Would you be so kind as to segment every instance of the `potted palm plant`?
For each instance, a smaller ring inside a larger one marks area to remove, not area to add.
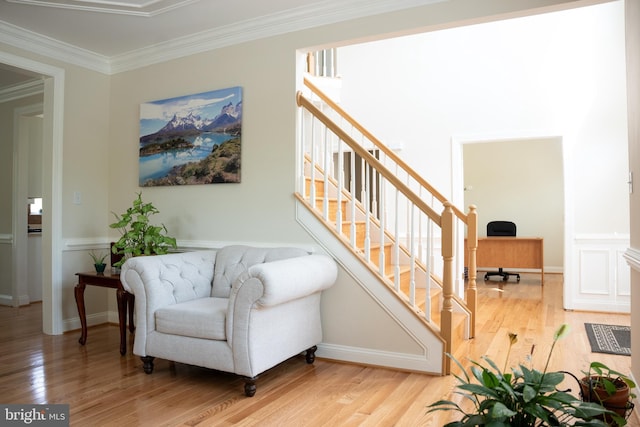
[[[451,411],[459,413],[462,417],[457,421],[449,422],[445,427],[489,426],[494,427],[523,426],[606,426],[605,422],[598,418],[604,414],[611,415],[611,411],[596,403],[583,401],[566,391],[559,390],[558,386],[564,381],[565,373],[561,371],[548,371],[549,362],[557,341],[568,333],[569,327],[565,323],[554,334],[553,343],[542,371],[523,364],[507,369],[508,358],[512,347],[517,341],[517,334],[509,334],[509,350],[504,368],[500,369],[488,356],[483,357],[485,364],[471,360],[470,375],[452,355],[448,356],[461,368],[462,376],[455,375],[458,382],[455,393],[463,397],[463,404],[452,400],[439,400],[428,406],[428,412],[443,411]]]
[[[177,249],[176,239],[167,235],[167,230],[164,224],[159,225],[151,225],[150,216],[160,212],[152,203],[145,203],[142,199],[141,191],[137,196],[132,205],[124,213],[120,215],[113,213],[117,221],[109,225],[112,228],[119,229],[121,233],[119,240],[114,243],[111,251],[124,257],[112,266],[116,267],[120,267],[129,257],[145,255],[159,255],[168,253],[170,248]]]

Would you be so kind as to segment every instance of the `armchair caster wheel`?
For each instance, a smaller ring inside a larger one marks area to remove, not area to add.
[[[252,378],[245,378],[244,392],[246,397],[252,397],[255,395],[257,387],[256,384],[256,377]]]
[[[315,353],[317,349],[317,346],[314,346],[306,350],[306,354],[305,356],[307,364],[313,364],[315,360]]]
[[[148,356],[142,356],[141,359],[143,363],[143,369],[146,374],[151,374],[153,371],[154,367],[153,360],[154,362],[154,357]]]

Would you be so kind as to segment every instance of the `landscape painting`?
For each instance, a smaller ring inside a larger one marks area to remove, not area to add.
[[[224,89],[140,104],[139,168],[139,185],[143,187],[224,183],[239,183],[241,167],[242,89],[238,87]]]

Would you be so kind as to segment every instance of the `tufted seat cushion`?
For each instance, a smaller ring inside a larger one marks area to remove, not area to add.
[[[226,340],[225,325],[228,303],[228,299],[208,297],[209,298],[200,298],[167,306],[159,309],[155,312],[156,330],[163,333],[198,338],[218,340]]]

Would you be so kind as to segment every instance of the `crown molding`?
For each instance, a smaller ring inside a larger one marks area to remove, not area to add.
[[[110,62],[109,58],[64,42],[59,41],[51,38],[16,26],[0,20],[0,43],[4,43],[42,56],[76,65],[106,74],[110,74],[111,70]]]
[[[254,19],[244,21],[161,43],[110,57],[105,56],[29,31],[0,20],[0,42],[47,57],[86,68],[106,74],[115,74],[191,55],[234,45],[250,41],[329,24],[441,2],[449,0],[331,0],[308,6],[300,7]]]
[[[80,11],[84,11],[115,14],[144,17],[152,17],[187,5],[199,0],[152,0],[139,4],[135,2],[127,2],[123,0],[119,1],[87,0],[5,0],[10,3],[24,4],[34,6],[40,6]]]
[[[353,0],[349,1],[333,0],[310,6],[301,7],[282,12],[244,21],[151,46],[112,57],[112,73],[127,71],[195,54],[235,45],[246,42],[306,29],[369,16],[441,2],[449,0]]]
[[[8,102],[14,100],[42,93],[44,92],[44,82],[40,79],[35,79],[30,81],[0,88],[0,103]]]

